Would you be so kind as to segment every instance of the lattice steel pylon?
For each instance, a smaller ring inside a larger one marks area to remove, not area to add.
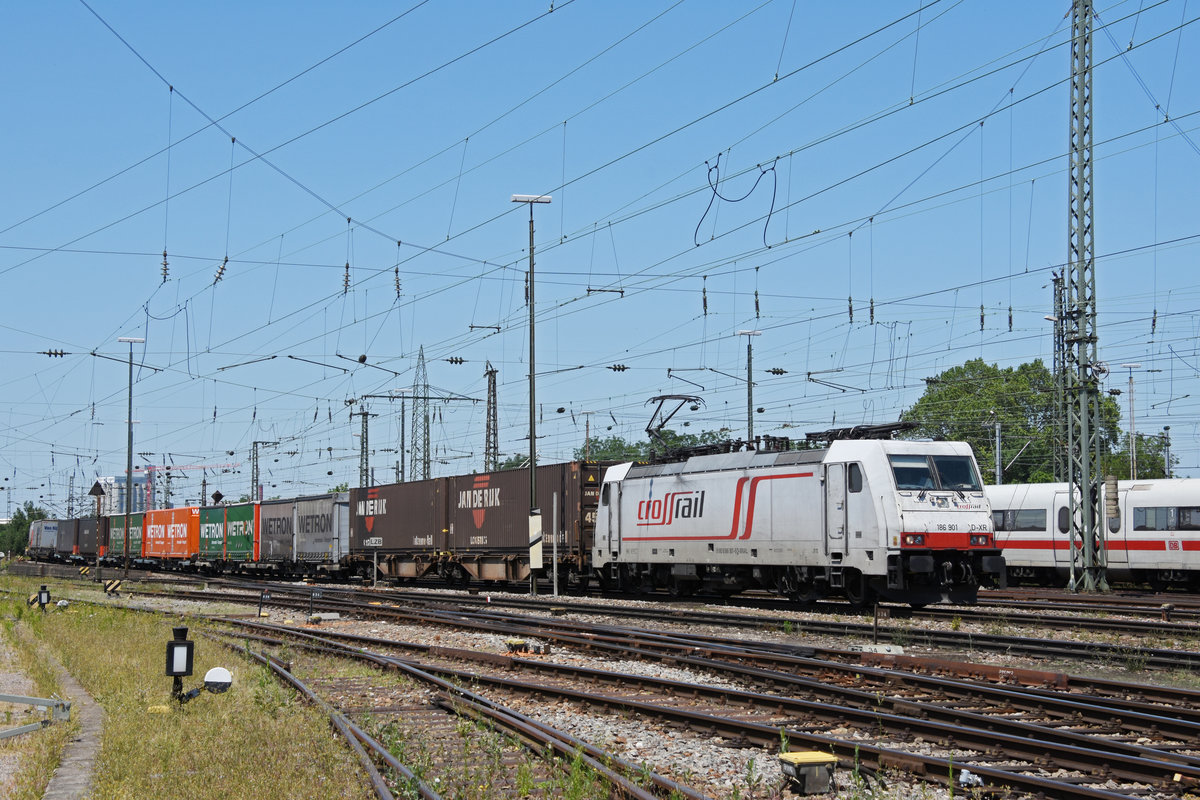
[[[1064,330],[1069,477],[1069,508],[1071,520],[1071,540],[1070,591],[1107,591],[1105,538],[1100,499],[1100,426],[1098,382],[1104,371],[1097,357],[1092,150],[1092,0],[1073,0],[1072,10],[1070,156],[1069,242],[1065,288]]]
[[[1066,399],[1067,395],[1067,380],[1066,376],[1064,276],[1055,272],[1053,276],[1053,370],[1054,392],[1052,455],[1053,461],[1053,477],[1056,482],[1066,482],[1069,478],[1069,466]]]
[[[419,349],[418,358],[412,390],[413,399],[411,432],[412,436],[410,470],[411,479],[418,480],[430,479],[431,454],[430,445],[429,386],[427,369],[422,345]]]
[[[350,411],[351,421],[354,416],[362,416],[360,439],[360,468],[359,487],[368,488],[372,486],[371,476],[369,464],[369,443],[368,439],[369,431],[369,417],[378,415],[366,411],[365,405],[361,405],[358,412]]]
[[[484,472],[490,472],[499,468],[498,429],[497,397],[496,378],[498,372],[488,361],[485,368],[485,374],[487,378],[487,399],[484,454]]]

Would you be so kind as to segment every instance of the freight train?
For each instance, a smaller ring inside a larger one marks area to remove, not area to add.
[[[1200,591],[1200,479],[1155,479],[1105,482],[1102,491],[1102,502],[1107,576],[1110,581],[1145,583],[1158,590],[1170,587]],[[985,487],[992,509],[997,542],[1003,549],[1010,581],[1048,585],[1066,585],[1071,566],[1069,488],[1067,483],[1039,484],[1016,484]]]
[[[85,520],[42,520],[30,530],[30,555],[66,561],[123,561],[127,549],[133,564],[186,571],[409,581],[436,576],[454,585],[517,582],[557,575],[562,588],[582,588],[595,578],[605,587],[639,591],[664,589],[677,596],[708,590],[726,595],[750,588],[767,589],[803,601],[836,594],[863,605],[876,597],[915,604],[974,601],[978,587],[1003,584],[1005,563],[994,541],[992,518],[969,446],[963,443],[855,440],[834,442],[822,449],[760,448],[694,455],[660,463],[602,464],[582,461],[538,466],[536,503],[542,515],[531,524],[529,470],[500,471],[351,489],[348,493],[254,503],[150,511],[130,516],[127,538],[124,516]]]

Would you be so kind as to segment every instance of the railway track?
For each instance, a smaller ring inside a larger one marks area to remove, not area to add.
[[[325,609],[418,631],[465,631],[467,636],[503,636],[551,643],[556,652],[585,653],[609,666],[575,666],[470,649],[399,643],[395,637],[367,639],[322,629],[319,642],[309,637],[303,646],[372,652],[375,663],[391,671],[403,663],[459,685],[487,686],[492,700],[519,712],[550,703],[604,707],[695,736],[716,731],[728,742],[778,749],[781,728],[790,744],[836,753],[845,768],[854,764],[872,769],[899,769],[927,779],[946,780],[964,766],[993,785],[1048,797],[1180,797],[1200,784],[1200,693],[1028,670],[987,667],[954,661],[803,646],[788,642],[749,642],[687,630],[698,625],[748,627],[747,616],[778,639],[785,620],[682,609],[666,615],[661,607],[648,610],[658,624],[653,630],[613,622],[614,618],[641,620],[642,610],[585,603],[535,603],[510,597],[437,596],[270,584],[268,606],[290,609],[295,615]],[[356,693],[372,696],[363,713],[387,710],[374,681],[326,684],[323,691],[351,710]],[[166,596],[251,604],[263,602],[261,584],[240,583],[220,592],[169,591]],[[651,672],[686,670],[694,677],[678,681],[619,668],[630,663],[655,664]],[[250,636],[279,640],[306,634],[258,627]],[[663,623],[681,623],[685,630],[665,630]],[[418,713],[395,703],[399,715]]]
[[[286,637],[310,647],[335,648],[388,665],[411,665],[453,681],[502,692],[505,697],[527,695],[533,704],[570,702],[581,707],[604,707],[660,721],[690,735],[719,733],[730,742],[770,747],[785,738],[790,745],[814,747],[875,769],[901,768],[930,779],[953,781],[966,770],[996,785],[1048,797],[1109,798],[1122,796],[1177,797],[1190,786],[1200,786],[1200,770],[1194,752],[1197,728],[1182,723],[1177,739],[1159,737],[1164,749],[1090,739],[1072,731],[1028,722],[1003,723],[1000,716],[948,710],[935,703],[900,698],[890,711],[878,692],[844,689],[838,699],[856,698],[856,704],[803,699],[793,691],[802,682],[785,672],[743,667],[738,676],[774,684],[775,692],[755,692],[702,683],[703,678],[684,681],[458,649],[408,644],[385,638],[306,632],[245,621],[237,622],[264,637]],[[668,656],[670,664],[730,676],[730,666],[704,657]],[[639,642],[618,647],[623,656],[662,657]],[[813,682],[812,690],[837,695],[837,682]],[[931,742],[943,751],[932,756],[920,749]],[[1050,716],[1045,698],[1038,699],[1041,714]],[[1114,783],[1122,788],[1118,793],[1106,787]],[[400,649],[405,655],[386,655]]]

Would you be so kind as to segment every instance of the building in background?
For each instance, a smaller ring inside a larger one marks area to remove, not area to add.
[[[101,502],[101,516],[119,515],[125,513],[126,475],[102,477],[97,479],[104,492]],[[132,501],[130,509],[131,513],[139,513],[154,507],[152,500],[154,488],[152,474],[135,466],[132,478],[133,490]]]

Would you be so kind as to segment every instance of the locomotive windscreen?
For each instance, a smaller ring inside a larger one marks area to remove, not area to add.
[[[898,490],[930,490],[934,489],[968,491],[981,491],[980,482],[969,457],[948,455],[927,457],[922,455],[891,455],[889,457]]]

